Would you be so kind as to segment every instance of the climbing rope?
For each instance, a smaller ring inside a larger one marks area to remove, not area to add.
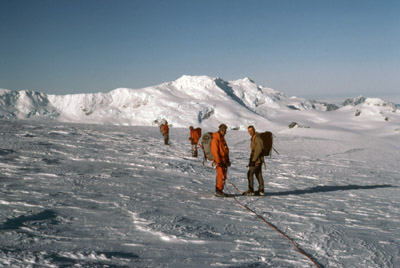
[[[302,249],[289,237],[283,232],[280,230],[273,224],[264,219],[264,218],[248,207],[239,201],[229,189],[228,190],[229,192],[234,199],[239,205],[255,215],[262,221],[267,224],[283,236],[290,241],[290,242],[298,251],[312,262],[315,266],[319,268],[320,267],[314,259]],[[236,191],[240,193],[240,191],[236,186],[236,185],[226,178],[225,179],[224,181],[227,181]]]
[[[260,215],[256,213],[256,212],[239,201],[229,189],[228,190],[230,194],[239,205],[248,211],[252,213],[262,221],[271,227],[276,231],[283,236],[303,255],[313,263],[316,267],[320,268],[320,267],[316,261],[308,254],[302,249],[288,236],[273,224],[266,220]],[[225,177],[226,178],[223,178],[224,187],[227,181],[238,193],[242,193],[241,192],[234,183],[233,183]],[[205,166],[208,168],[214,169],[214,164],[213,167],[211,167]],[[179,149],[177,150],[183,155],[184,155]]]

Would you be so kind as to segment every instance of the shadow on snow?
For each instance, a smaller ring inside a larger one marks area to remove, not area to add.
[[[51,224],[56,224],[58,223],[57,218],[56,220],[57,215],[54,211],[47,209],[45,210],[40,212],[32,215],[27,216],[23,215],[13,219],[9,219],[2,224],[1,226],[0,224],[0,230],[14,230],[18,229],[28,223],[36,222],[40,222],[47,221]]]
[[[271,196],[277,196],[294,195],[311,194],[315,193],[330,192],[338,191],[355,190],[365,190],[381,188],[396,188],[399,186],[395,186],[388,184],[384,184],[380,185],[365,185],[367,186],[360,185],[356,185],[334,186],[318,186],[307,189],[302,190],[284,191],[286,192],[266,193],[266,197]]]

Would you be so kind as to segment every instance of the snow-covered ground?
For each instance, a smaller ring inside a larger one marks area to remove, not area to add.
[[[364,103],[362,107],[347,106],[333,112],[310,111],[269,115],[273,123],[255,126],[261,131],[272,129],[275,135],[275,148],[280,152],[267,161],[267,168],[263,169],[266,192],[264,197],[242,197],[229,182],[226,186],[226,192],[234,194],[235,198],[218,198],[213,196],[215,180],[214,170],[202,165],[202,159],[190,157],[189,129],[172,127],[170,135],[171,146],[164,146],[158,127],[116,126],[73,124],[46,120],[0,120],[0,266],[21,267],[263,267],[314,267],[313,263],[298,251],[289,241],[270,226],[240,206],[239,201],[285,233],[321,267],[400,267],[400,141],[399,112],[389,111],[385,107]],[[226,140],[230,147],[232,166],[228,172],[228,180],[243,191],[247,189],[246,169],[249,153],[249,136],[246,131],[228,130]],[[292,119],[307,127],[287,128]],[[203,131],[216,131],[217,125],[212,128],[203,126]],[[362,113],[355,117],[357,110]]]
[[[396,104],[377,98],[360,97],[332,103],[287,96],[278,91],[258,85],[249,78],[231,81],[203,76],[183,76],[177,80],[142,89],[121,88],[105,93],[81,94],[58,96],[25,90],[21,91],[0,90],[0,266],[23,267],[257,267],[400,267],[400,168],[400,112]],[[214,198],[215,172],[211,167],[202,165],[202,158],[191,158],[188,126],[202,127],[203,132],[216,131],[220,122],[228,125],[227,141],[230,148],[232,166],[229,170],[226,191],[233,196],[226,198]],[[248,189],[246,176],[250,142],[246,127],[251,124],[259,131],[271,130],[276,136],[275,147],[280,154],[274,153],[264,170],[266,197],[244,197],[239,193]],[[171,146],[165,146],[156,124],[165,118],[171,125]]]

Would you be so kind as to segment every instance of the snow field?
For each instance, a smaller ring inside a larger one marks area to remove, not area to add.
[[[159,130],[154,127],[124,127],[59,123],[38,121],[10,121],[0,121],[0,186],[0,265],[19,267],[101,266],[130,267],[208,267],[220,266],[239,267],[257,266],[278,267],[313,267],[312,263],[302,255],[281,235],[237,204],[233,198],[217,198],[213,196],[215,184],[215,171],[202,165],[202,159],[190,157],[189,129],[171,128],[171,146],[164,146]],[[237,199],[279,228],[323,267],[399,267],[400,238],[399,234],[400,206],[398,178],[399,148],[397,135],[375,136],[354,131],[350,133],[336,129],[341,135],[338,140],[329,135],[316,137],[317,130],[298,130],[276,132],[275,148],[280,152],[267,161],[267,169],[263,169],[266,197],[241,197],[229,183],[225,189],[235,194]],[[230,150],[232,165],[228,172],[228,179],[244,192],[247,188],[246,176],[250,142],[247,132],[229,130],[226,137]]]

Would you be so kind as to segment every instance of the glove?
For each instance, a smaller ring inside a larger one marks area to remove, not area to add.
[[[224,163],[218,163],[217,166],[224,168],[226,167],[226,164]]]
[[[255,161],[250,161],[249,165],[250,167],[254,167],[255,165]]]
[[[231,166],[231,162],[228,160],[227,166],[230,167]]]

